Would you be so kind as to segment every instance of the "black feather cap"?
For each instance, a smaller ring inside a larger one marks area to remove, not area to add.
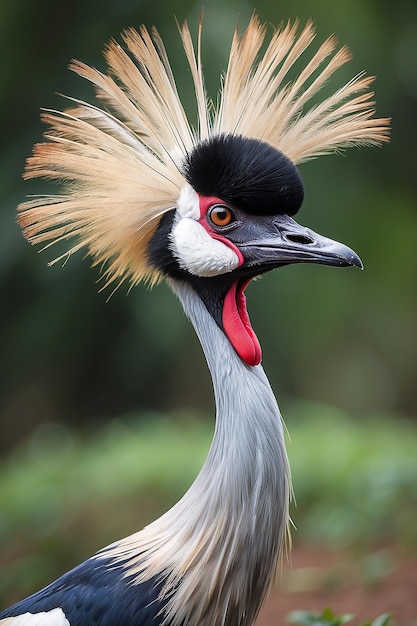
[[[206,196],[215,196],[251,214],[269,215],[280,214],[295,215],[299,209],[304,197],[303,186],[299,172],[293,162],[281,152],[266,142],[238,135],[222,134],[210,138],[198,144],[187,156],[183,165],[185,178],[195,191]]]

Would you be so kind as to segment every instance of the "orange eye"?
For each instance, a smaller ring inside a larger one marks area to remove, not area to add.
[[[233,221],[234,217],[232,212],[227,206],[223,205],[214,205],[209,211],[208,215],[213,224],[217,226],[227,226]]]

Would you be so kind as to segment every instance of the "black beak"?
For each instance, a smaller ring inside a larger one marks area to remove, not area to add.
[[[260,272],[284,265],[298,263],[314,263],[339,267],[354,266],[363,269],[362,261],[354,251],[343,244],[320,235],[312,230],[300,225],[287,215],[277,215],[267,224],[258,223],[259,231],[251,233],[251,240],[240,243],[239,248],[245,259],[244,267],[251,268],[259,267]]]

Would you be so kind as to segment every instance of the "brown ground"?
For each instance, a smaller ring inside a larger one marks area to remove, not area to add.
[[[384,613],[392,613],[394,626],[417,626],[417,553],[410,554],[390,548],[381,549],[366,556],[356,558],[350,553],[346,554],[323,549],[297,546],[292,549],[291,565],[283,564],[282,585],[279,579],[271,592],[256,623],[256,626],[279,626],[288,624],[286,617],[291,610],[310,610],[320,614],[325,607],[330,606],[336,614],[352,613],[356,616],[348,625],[355,626],[366,620],[372,620]]]

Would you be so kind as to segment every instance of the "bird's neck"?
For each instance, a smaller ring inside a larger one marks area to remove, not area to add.
[[[254,622],[274,573],[287,531],[290,476],[285,448],[282,424],[277,404],[262,366],[250,367],[239,358],[225,335],[213,320],[202,301],[188,285],[176,282],[172,285],[198,335],[212,375],[216,404],[216,426],[212,444],[202,470],[183,498],[163,516],[135,535],[114,546],[119,559],[129,559],[129,574],[137,575],[138,583],[152,576],[166,576],[166,588],[175,589],[167,604],[168,623],[204,626],[250,626]],[[132,552],[137,552],[137,559],[132,559]]]
[[[258,506],[263,511],[263,499],[273,507],[273,515],[286,520],[289,482],[289,471],[284,441],[283,427],[277,403],[262,366],[249,366],[238,356],[227,337],[214,321],[201,300],[186,283],[176,283],[172,286],[182,302],[185,311],[195,329],[203,349],[212,378],[216,404],[216,425],[213,441],[204,466],[192,488],[201,490],[205,481],[213,501],[222,502],[225,495],[227,504],[231,509],[240,502],[245,501],[245,505]],[[259,518],[259,511],[252,510],[254,517]],[[267,498],[274,495],[273,502]],[[261,493],[257,491],[262,483]]]

